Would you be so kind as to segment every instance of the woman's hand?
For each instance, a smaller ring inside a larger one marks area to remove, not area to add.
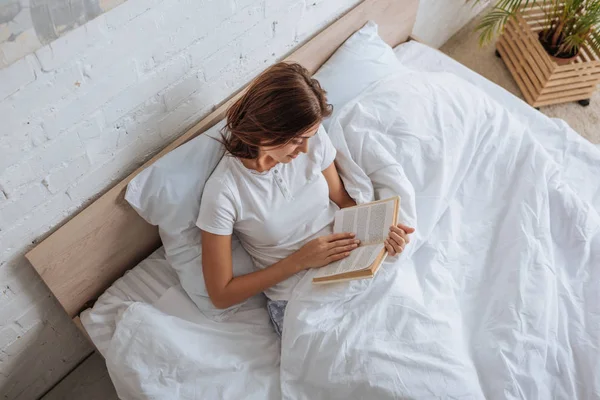
[[[348,256],[350,252],[358,247],[360,241],[354,238],[354,233],[338,233],[324,236],[314,239],[307,243],[292,255],[297,265],[299,270],[303,270],[312,268],[321,267],[335,261],[340,260]]]
[[[413,233],[415,230],[414,228],[407,226],[403,224],[398,224],[398,225],[390,227],[390,232],[388,238],[383,242],[390,256],[394,256],[402,252],[407,244],[410,242],[409,236],[408,235]]]

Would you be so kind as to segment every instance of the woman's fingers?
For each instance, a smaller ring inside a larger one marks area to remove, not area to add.
[[[334,241],[329,243],[328,245],[330,249],[338,247],[346,246],[354,244],[358,245],[361,241],[357,239],[342,239],[340,240]]]
[[[354,238],[355,234],[351,232],[346,232],[342,233],[336,233],[324,236],[325,240],[329,242],[334,242],[340,240]]]
[[[349,256],[350,254],[350,252],[341,252],[343,253],[334,254],[327,257],[327,262],[329,263],[340,260]]]
[[[394,232],[390,232],[389,239],[391,239],[391,243],[398,252],[402,251],[406,244],[406,240],[401,236],[398,234]]]
[[[338,246],[334,247],[329,250],[328,255],[338,254],[339,253],[350,252],[358,247],[358,243],[354,243],[343,246]]]
[[[401,223],[397,225],[397,227],[403,230],[407,233],[410,234],[415,232],[415,228],[409,226]]]
[[[390,241],[391,240],[387,239],[384,241],[384,245],[390,256],[395,256],[396,254],[396,253],[393,247],[390,243]]]
[[[392,232],[391,232],[389,238],[388,236],[388,241],[389,243],[394,249],[396,253],[400,253],[403,251],[404,243],[403,239],[398,235]]]
[[[394,233],[398,235],[404,239],[405,244],[408,244],[410,241],[408,234],[402,229],[396,226],[391,226],[390,229],[390,233]]]

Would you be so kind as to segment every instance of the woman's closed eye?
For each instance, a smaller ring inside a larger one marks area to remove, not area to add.
[[[310,138],[314,136],[314,134],[310,136],[302,136],[292,139],[292,143],[296,145],[300,145],[304,144],[304,142],[309,140]],[[316,131],[315,132],[316,134]]]

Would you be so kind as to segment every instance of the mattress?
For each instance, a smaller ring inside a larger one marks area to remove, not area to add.
[[[130,305],[137,302],[155,305],[166,294],[169,289],[179,284],[177,276],[166,260],[164,251],[162,247],[118,280],[98,299],[93,308],[83,311],[81,315],[81,320],[86,330],[100,353],[105,354],[115,331],[117,317]],[[548,123],[548,119],[540,113],[504,89],[438,51],[420,43],[412,41],[397,46],[394,51],[396,55],[403,65],[412,69],[435,72],[449,72],[454,74],[482,89],[489,95],[502,104],[521,120],[529,124]],[[565,135],[576,144],[584,140],[577,135],[565,125]],[[557,139],[548,137],[548,141]],[[556,120],[559,125],[564,123]],[[558,150],[561,146],[555,146]]]

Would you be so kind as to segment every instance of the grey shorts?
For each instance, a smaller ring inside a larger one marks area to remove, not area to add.
[[[283,300],[275,301],[267,299],[267,310],[276,333],[281,338],[283,327],[285,310],[288,302]]]

